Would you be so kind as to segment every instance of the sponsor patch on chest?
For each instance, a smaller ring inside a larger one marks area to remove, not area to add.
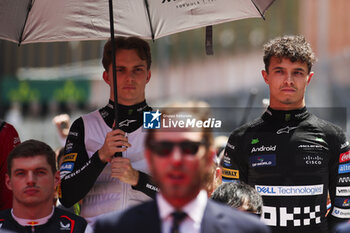
[[[263,155],[251,156],[250,159],[250,166],[253,168],[258,167],[275,166],[276,166],[276,154],[265,154]]]
[[[263,145],[258,147],[254,147],[251,149],[251,153],[262,152],[272,152],[276,151],[276,147],[278,146],[274,145],[271,145],[267,146]]]

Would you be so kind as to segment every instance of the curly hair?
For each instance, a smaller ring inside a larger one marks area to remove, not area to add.
[[[299,35],[297,36],[285,36],[276,38],[270,41],[264,45],[264,56],[263,58],[266,72],[270,72],[268,70],[270,63],[271,57],[275,57],[280,59],[287,58],[294,62],[298,61],[299,62],[306,63],[308,67],[308,73],[310,73],[312,66],[316,60],[315,54],[313,52],[309,43],[306,41],[304,36]]]

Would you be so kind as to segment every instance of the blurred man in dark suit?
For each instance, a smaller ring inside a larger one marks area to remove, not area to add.
[[[95,228],[96,233],[107,233],[111,232],[126,233],[146,232],[159,233],[183,233],[187,232],[196,233],[226,232],[245,233],[262,233],[269,232],[268,228],[264,225],[258,219],[208,199],[207,194],[204,189],[206,176],[212,165],[215,154],[213,146],[213,139],[211,131],[201,128],[181,127],[179,123],[176,128],[165,128],[149,130],[146,139],[146,150],[145,154],[151,173],[160,189],[155,200],[150,201],[122,212],[108,214],[98,219]],[[195,107],[190,109],[178,108],[170,112],[162,111],[163,117],[173,115],[179,113],[188,115],[197,121],[204,121],[208,119],[207,110],[198,110],[201,105],[193,103],[184,107]]]

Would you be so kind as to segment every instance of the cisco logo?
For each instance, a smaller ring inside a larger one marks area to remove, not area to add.
[[[306,155],[308,156],[304,156],[303,160],[304,160],[306,165],[322,165],[323,161],[323,158],[317,155],[316,156],[314,155]]]

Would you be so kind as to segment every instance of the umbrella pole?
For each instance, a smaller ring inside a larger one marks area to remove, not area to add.
[[[149,9],[149,5],[148,0],[144,0],[147,12],[147,15],[149,20],[149,24],[152,36],[152,40],[154,43],[154,33],[151,21],[150,13]]]
[[[111,37],[112,49],[112,66],[113,80],[114,100],[114,123],[113,130],[115,129],[119,129],[118,109],[118,103],[117,84],[116,64],[115,53],[116,53],[115,48],[114,29],[113,9],[113,0],[109,0],[109,8],[110,28]],[[122,153],[120,152],[118,152],[113,156],[118,157],[122,157]]]

